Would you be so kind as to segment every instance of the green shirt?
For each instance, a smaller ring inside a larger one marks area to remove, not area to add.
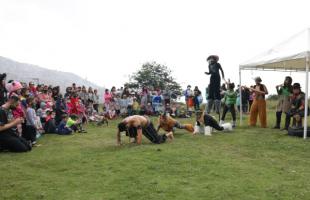
[[[74,119],[68,118],[66,125],[66,126],[70,128],[72,126],[77,122],[73,120]]]
[[[225,92],[225,98],[224,96],[225,100],[225,104],[228,105],[232,105],[236,104],[237,94],[236,92],[232,90],[229,90]]]

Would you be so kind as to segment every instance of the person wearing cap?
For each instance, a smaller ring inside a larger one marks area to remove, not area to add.
[[[208,103],[207,112],[210,113],[214,103],[215,108],[216,113],[220,113],[221,96],[220,91],[221,83],[221,79],[219,71],[221,71],[221,73],[222,77],[225,81],[224,72],[220,64],[219,62],[218,64],[219,57],[216,55],[210,55],[207,59],[208,64],[209,62],[209,72],[205,72],[205,74],[210,75],[210,82],[208,94]]]
[[[286,76],[288,77],[285,77],[284,83],[280,85],[277,85],[276,88],[278,95],[278,102],[276,110],[276,124],[274,128],[275,129],[280,129],[281,119],[282,113],[287,114],[290,109],[291,105],[290,99],[292,95],[293,91],[292,83],[292,79],[290,76]],[[286,129],[286,125],[285,128],[283,129]]]
[[[302,126],[302,118],[304,117],[305,101],[305,94],[301,91],[301,87],[299,83],[294,83],[293,86],[293,94],[290,101],[291,102],[291,106],[286,116],[285,129],[288,130],[290,124],[291,116],[293,119],[292,127],[301,128]]]
[[[7,90],[5,84],[6,78],[6,74],[4,73],[2,74],[0,74],[0,106],[1,106],[6,103],[7,99]]]
[[[257,78],[254,78],[256,84],[252,87],[248,89],[251,89],[249,90],[255,93],[255,97],[252,105],[250,110],[249,125],[252,126],[256,126],[257,120],[257,116],[259,116],[260,123],[262,128],[266,128],[267,126],[266,104],[265,95],[269,94],[268,93],[268,91],[265,85],[261,83],[262,81],[263,80],[259,77],[255,77]]]

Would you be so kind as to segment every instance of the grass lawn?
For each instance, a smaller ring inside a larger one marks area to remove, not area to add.
[[[96,200],[147,199],[240,199],[310,199],[310,146],[309,141],[284,135],[281,131],[270,129],[239,127],[232,133],[215,133],[211,138],[203,135],[192,136],[181,130],[177,130],[174,141],[159,145],[153,145],[144,139],[143,144],[139,146],[127,144],[129,138],[121,137],[125,145],[116,148],[115,135],[117,121],[111,121],[109,127],[97,127],[90,125],[86,134],[77,134],[70,136],[45,135],[38,141],[42,146],[34,148],[32,152],[19,154],[9,153],[0,153],[0,200],[11,199],[18,200],[53,199],[57,200],[70,199]],[[270,107],[268,124],[271,128],[274,124],[274,109]],[[184,122],[189,120],[179,120]]]

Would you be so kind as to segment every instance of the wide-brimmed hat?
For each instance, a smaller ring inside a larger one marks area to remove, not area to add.
[[[293,85],[293,89],[300,89],[301,88],[300,83],[294,83]]]
[[[208,55],[207,61],[210,61],[208,60],[213,59],[217,62],[219,60],[219,56],[215,55],[210,55],[209,57]]]

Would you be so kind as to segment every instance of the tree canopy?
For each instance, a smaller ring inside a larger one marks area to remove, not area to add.
[[[156,89],[165,90],[169,90],[173,92],[174,94],[179,95],[181,94],[181,88],[180,84],[176,82],[175,78],[172,76],[172,72],[167,66],[159,64],[155,62],[147,62],[142,65],[142,67],[137,72],[133,73],[134,74],[130,76],[130,81],[124,85],[133,88],[139,88],[146,87]]]

